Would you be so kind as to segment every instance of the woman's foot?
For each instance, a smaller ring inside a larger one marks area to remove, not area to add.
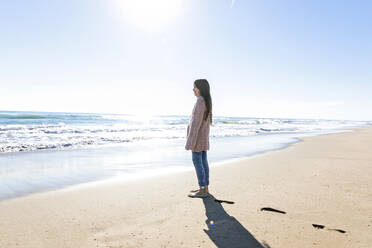
[[[190,191],[191,193],[195,193],[201,191],[199,190],[203,190],[203,189],[199,188],[201,189],[195,189]],[[205,193],[209,194],[208,186],[207,185],[204,189],[204,191]]]

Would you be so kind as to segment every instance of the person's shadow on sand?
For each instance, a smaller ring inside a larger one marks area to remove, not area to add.
[[[219,202],[216,202],[214,196],[210,195],[209,197],[203,198],[203,202],[205,206],[207,219],[205,222],[210,230],[203,229],[204,231],[214,243],[217,247],[222,248],[262,248],[269,248],[270,246],[265,243],[263,244],[259,243],[250,232],[243,227],[235,218],[227,213]]]

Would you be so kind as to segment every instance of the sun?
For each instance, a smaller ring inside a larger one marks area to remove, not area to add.
[[[117,0],[117,3],[125,20],[139,27],[149,31],[156,31],[161,29],[174,22],[175,20],[180,14],[184,0]]]

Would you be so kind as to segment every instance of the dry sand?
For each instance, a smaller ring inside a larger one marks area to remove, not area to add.
[[[51,192],[41,193],[0,202],[0,247],[46,247],[50,248],[67,247],[232,247],[372,247],[372,127],[365,127],[349,133],[333,134],[303,138],[303,142],[296,143],[284,149],[270,152],[219,166],[211,166],[210,177],[210,191],[212,196],[206,199],[193,199],[187,197],[188,191],[197,185],[195,171],[153,177],[133,182],[109,182],[75,187]],[[259,210],[264,207],[269,207],[285,211],[285,214]],[[236,202],[235,204],[217,203],[214,198]],[[324,225],[324,229],[315,229],[312,224]],[[347,233],[341,233],[330,229],[342,229]],[[209,224],[212,219],[215,225]]]

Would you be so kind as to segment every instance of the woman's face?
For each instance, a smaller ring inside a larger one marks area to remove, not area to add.
[[[194,85],[193,92],[194,90],[194,94],[196,97],[200,96],[200,92],[198,88],[195,86]]]

